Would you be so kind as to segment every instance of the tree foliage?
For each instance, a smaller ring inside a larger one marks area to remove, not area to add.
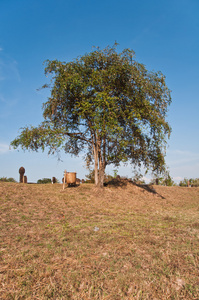
[[[179,186],[185,187],[189,186],[194,187],[198,187],[199,185],[199,178],[189,178],[191,179],[184,178],[181,182],[180,180]]]
[[[45,178],[37,180],[37,184],[45,184],[52,183],[51,178]]]
[[[50,178],[43,178],[38,180],[37,179],[37,184],[45,184],[52,183],[52,179]],[[59,181],[56,177],[55,179],[55,183],[59,183]]]
[[[77,155],[84,150],[87,165],[94,164],[95,174],[95,184],[103,186],[105,167],[110,164],[114,164],[117,168],[121,162],[129,162],[133,165],[140,167],[142,163],[144,167],[160,172],[164,169],[164,161],[166,141],[170,134],[171,129],[166,119],[167,110],[171,101],[170,92],[165,83],[165,78],[161,72],[148,72],[144,65],[136,61],[134,52],[128,48],[118,54],[116,44],[112,47],[108,47],[102,50],[98,48],[87,54],[67,63],[56,60],[46,60],[45,74],[51,76],[51,83],[42,87],[50,87],[51,95],[43,105],[43,111],[44,121],[37,127],[25,127],[17,138],[10,144],[16,148],[20,146],[24,149],[35,150],[49,148],[49,153],[53,154],[62,148],[67,153]]]
[[[152,184],[156,184],[166,186],[174,186],[176,185],[174,181],[170,175],[168,170],[165,170],[161,176],[157,175],[159,174],[153,174],[155,175],[151,182],[149,183]]]
[[[15,179],[11,177],[9,178],[5,177],[1,177],[0,180],[2,182],[12,182],[16,183],[16,180]]]

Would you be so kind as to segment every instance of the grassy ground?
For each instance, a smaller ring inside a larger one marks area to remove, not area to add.
[[[7,183],[1,182],[0,187],[0,299],[93,299],[199,299],[199,188],[165,187],[158,186],[142,188],[129,183],[120,187],[114,186],[108,186],[100,193],[93,185],[85,184],[75,188],[66,188],[63,192],[61,184],[46,185]]]

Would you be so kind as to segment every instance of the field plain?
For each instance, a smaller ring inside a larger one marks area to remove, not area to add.
[[[91,184],[84,184],[77,187],[66,188],[63,192],[61,184],[48,184],[44,185],[11,183],[0,182],[0,299],[79,299],[114,299],[199,299],[199,188],[168,187],[158,186],[137,186],[124,180],[118,185],[109,185],[100,191]]]

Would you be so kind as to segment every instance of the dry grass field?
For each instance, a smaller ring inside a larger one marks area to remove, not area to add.
[[[86,184],[73,188],[66,188],[63,192],[61,184],[36,185],[31,184],[5,183],[0,182],[0,299],[83,299],[87,300],[94,299],[199,299],[199,188],[166,187],[158,186],[146,186],[140,187],[124,181],[120,186],[109,185],[99,192],[92,184]]]

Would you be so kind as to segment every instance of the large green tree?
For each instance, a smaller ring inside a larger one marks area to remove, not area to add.
[[[128,48],[118,53],[116,45],[102,49],[96,48],[91,52],[68,63],[55,60],[46,62],[45,75],[51,75],[51,82],[42,88],[50,87],[51,95],[43,105],[43,113],[44,121],[37,127],[25,127],[17,138],[10,143],[13,147],[38,151],[39,147],[43,150],[47,147],[52,154],[62,148],[67,153],[78,155],[80,151],[84,151],[87,164],[94,164],[95,176],[95,184],[101,187],[103,186],[105,167],[110,164],[117,166],[122,162],[129,162],[135,166],[143,166],[156,172],[161,172],[165,165],[165,148],[171,129],[166,119],[167,110],[171,101],[170,92],[165,83],[165,78],[161,72],[148,72],[144,65],[136,61],[134,52]]]

